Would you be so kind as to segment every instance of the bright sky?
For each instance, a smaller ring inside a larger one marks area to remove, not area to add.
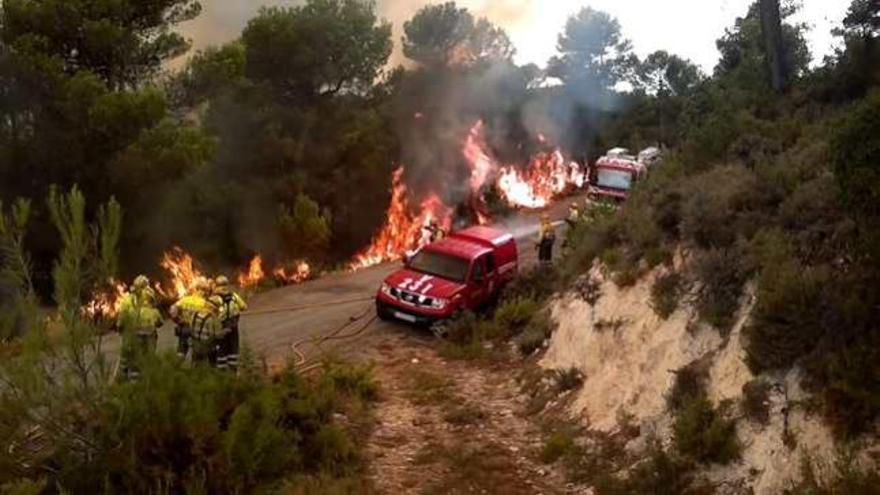
[[[710,72],[719,58],[714,42],[736,18],[744,14],[752,0],[458,0],[457,4],[468,8],[478,16],[484,16],[507,31],[517,48],[517,63],[535,63],[541,66],[554,54],[557,36],[563,29],[567,18],[586,5],[605,11],[618,18],[626,37],[632,40],[636,53],[642,56],[655,50],[663,49],[692,60]],[[245,24],[257,11],[260,5],[296,5],[300,0],[201,0],[204,7],[203,16],[184,27],[185,34],[193,38],[197,48],[226,41],[238,35]],[[851,0],[802,0],[804,6],[795,19],[812,27],[809,38],[814,60],[819,61],[833,51],[834,40],[829,31],[840,24]],[[378,0],[380,15],[393,23],[397,43],[402,33],[402,24],[420,8],[430,2],[426,0]],[[396,61],[400,60],[399,51],[395,56]]]

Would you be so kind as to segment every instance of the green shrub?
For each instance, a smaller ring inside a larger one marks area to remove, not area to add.
[[[784,494],[789,495],[875,495],[880,492],[880,468],[874,461],[870,467],[859,465],[856,455],[851,451],[844,450],[838,453],[830,466],[823,463],[813,461],[808,457],[803,459],[801,467],[801,481],[790,483]]]
[[[502,296],[502,300],[530,299],[540,304],[558,291],[561,287],[559,273],[554,269],[542,266],[538,266],[522,272],[504,290]]]
[[[880,370],[880,336],[877,331],[867,331],[844,346],[823,355],[821,360],[825,367],[819,375],[820,382],[824,384],[821,393],[823,415],[838,438],[851,439],[871,428],[874,422],[880,415],[880,384],[877,377]]]
[[[735,421],[727,419],[724,411],[714,408],[710,400],[706,398],[699,398],[689,402],[676,414],[673,427],[673,438],[675,447],[679,453],[701,463],[713,463],[726,464],[740,457],[741,445],[737,437]]]
[[[532,354],[539,349],[542,348],[547,337],[544,330],[537,328],[529,328],[519,336],[516,338],[515,342],[519,350],[523,355],[527,356]]]
[[[757,294],[757,301],[748,324],[744,329],[747,364],[756,373],[772,369],[787,369],[816,346],[823,333],[824,310],[823,293],[830,279],[827,272],[802,266],[790,259],[765,268],[760,276]]]
[[[49,479],[52,485],[73,493],[87,493],[99,485],[112,492],[136,493],[197,491],[211,493],[253,492],[269,486],[289,475],[344,474],[359,468],[357,449],[347,433],[332,422],[341,401],[338,394],[359,394],[364,386],[350,387],[352,383],[372,383],[362,369],[348,370],[337,364],[331,376],[309,381],[289,370],[273,380],[249,373],[236,376],[207,367],[186,368],[175,356],[161,356],[144,361],[140,379],[111,386],[91,397],[57,392],[52,399],[65,404],[65,424],[59,430],[46,430],[44,458],[33,466],[33,472],[18,472],[22,480],[47,476],[42,466],[58,466]],[[5,393],[1,402],[13,412],[26,405],[16,403]]]
[[[572,368],[561,370],[554,370],[555,389],[560,393],[575,390],[581,388],[583,385],[585,378],[582,372],[577,367],[570,367]]]
[[[745,416],[753,421],[762,425],[766,425],[769,423],[770,413],[769,394],[771,390],[771,386],[768,382],[759,379],[755,379],[743,385],[741,406]]]
[[[708,370],[704,361],[696,361],[683,367],[675,372],[675,379],[671,390],[667,398],[667,405],[671,411],[679,411],[694,401],[706,397],[706,382],[708,378]]]
[[[880,155],[880,93],[875,93],[850,111],[845,113],[845,117],[836,125],[831,142],[831,160],[844,202],[860,216],[864,215],[875,217],[880,216]]]
[[[726,166],[715,168],[690,180],[684,187],[689,193],[682,210],[682,235],[686,241],[702,249],[718,249],[731,247],[743,233],[749,212],[765,201],[760,195],[759,183],[753,173],[742,167]]]
[[[517,297],[505,300],[496,310],[494,316],[494,322],[500,329],[503,334],[507,336],[517,335],[522,331],[540,309],[540,305],[533,299],[525,297]]]
[[[694,468],[692,463],[667,452],[655,443],[650,448],[646,455],[646,459],[633,467],[624,480],[611,477],[604,478],[600,484],[596,486],[598,495],[671,495],[702,493],[693,487],[694,481]]]
[[[657,315],[664,319],[666,319],[674,313],[678,307],[683,288],[683,283],[681,275],[676,272],[671,272],[658,276],[651,288],[651,305]]]
[[[572,451],[576,447],[574,437],[567,432],[555,432],[546,438],[545,442],[540,454],[540,460],[546,464],[552,464]]]
[[[749,270],[748,262],[742,249],[714,249],[696,254],[693,269],[700,284],[696,296],[695,306],[701,319],[716,328],[726,337],[734,322],[734,316],[739,308],[743,289]]]

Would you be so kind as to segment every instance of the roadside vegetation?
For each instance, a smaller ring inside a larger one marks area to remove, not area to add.
[[[53,270],[57,310],[48,316],[37,305],[28,254],[20,240],[28,222],[30,203],[18,201],[8,212],[0,207],[0,242],[4,280],[12,292],[0,308],[5,337],[17,339],[5,347],[0,369],[0,488],[3,493],[90,493],[98,487],[109,493],[233,493],[313,487],[316,494],[325,490],[320,487],[363,485],[363,465],[357,438],[369,428],[370,406],[379,394],[369,368],[327,363],[318,377],[305,378],[290,368],[273,377],[263,372],[252,355],[247,355],[238,376],[206,366],[186,366],[174,355],[147,356],[142,362],[140,379],[126,382],[119,375],[102,330],[81,311],[82,295],[116,275],[122,210],[114,200],[97,209],[94,225],[87,224],[85,197],[76,188],[63,194],[53,189],[47,205],[63,245]]]
[[[747,296],[747,284],[754,283],[755,306],[743,332],[749,367],[757,373],[801,367],[807,374],[804,384],[818,396],[821,412],[840,439],[852,438],[869,429],[880,415],[880,383],[876,379],[880,333],[877,314],[880,271],[877,234],[880,149],[880,84],[875,68],[879,58],[876,5],[856,0],[838,34],[846,46],[818,70],[796,65],[787,88],[782,95],[769,86],[761,43],[749,38],[757,35],[757,3],[718,43],[723,58],[712,77],[685,94],[660,96],[632,109],[621,121],[620,132],[630,140],[660,135],[637,124],[644,112],[661,112],[668,126],[662,138],[671,149],[667,160],[639,185],[617,214],[599,213],[595,221],[582,224],[569,235],[571,248],[562,268],[570,279],[589,270],[598,259],[622,286],[652,268],[664,265],[651,290],[652,305],[660,317],[666,318],[684,301],[691,302],[698,318],[727,336]],[[785,24],[789,50],[804,51],[799,25]],[[672,253],[680,253],[684,263],[677,272],[672,269]],[[756,405],[750,410],[759,418],[763,415]]]

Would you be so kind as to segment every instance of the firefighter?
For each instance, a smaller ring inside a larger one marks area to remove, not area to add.
[[[552,262],[552,255],[553,249],[556,239],[555,229],[550,219],[549,215],[545,213],[541,215],[541,220],[537,248],[539,252],[539,261],[543,263],[548,263]]]
[[[212,295],[209,299],[210,303],[214,306],[219,324],[217,365],[218,369],[228,369],[234,372],[237,371],[240,345],[239,322],[241,313],[246,310],[247,305],[243,298],[231,288],[228,278],[224,276],[218,276],[214,282]]]
[[[123,337],[121,353],[121,365],[123,376],[129,379],[137,379],[140,374],[139,366],[142,359],[146,356],[154,353],[157,347],[158,335],[158,328],[162,326],[163,322],[161,315],[155,304],[155,294],[149,285],[149,280],[146,276],[140,275],[134,281],[130,289],[121,302],[117,320],[117,326]]]
[[[572,202],[570,206],[568,211],[568,215],[566,219],[566,223],[573,228],[580,221],[581,217],[581,213],[580,208],[577,202]]]
[[[207,281],[197,281],[190,293],[178,300],[170,309],[170,314],[176,325],[175,334],[178,339],[177,353],[184,360],[190,350],[193,349],[193,361],[200,361],[210,357],[210,353],[206,349],[204,343],[207,332],[213,333],[213,328],[215,317],[213,307],[207,299],[209,286]],[[197,342],[200,346],[194,346]]]

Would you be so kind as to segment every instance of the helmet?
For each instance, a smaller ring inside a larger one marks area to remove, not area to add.
[[[149,287],[149,279],[143,275],[138,275],[134,280],[132,286],[132,290],[133,292],[137,291],[141,291]]]
[[[578,208],[579,206],[577,202],[572,202],[571,204],[571,208]]]
[[[229,280],[226,276],[222,275],[215,277],[214,284],[214,288],[226,287],[230,284]]]
[[[202,278],[198,278],[194,283],[192,287],[192,293],[200,295],[205,295],[209,293],[211,288],[209,280]]]
[[[550,221],[550,215],[547,213],[542,213],[540,217],[541,220],[544,221]]]

